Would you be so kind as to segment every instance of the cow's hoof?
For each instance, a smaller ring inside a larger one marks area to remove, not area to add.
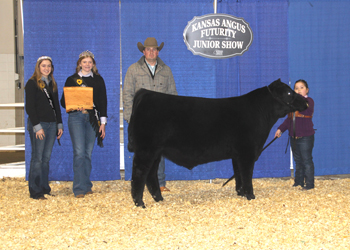
[[[235,190],[237,191],[237,195],[240,196],[245,196],[245,195],[242,189],[238,189],[240,190]]]
[[[135,204],[135,206],[139,207],[146,208],[143,202],[142,201],[140,202],[134,202]]]
[[[253,194],[247,194],[246,196],[247,200],[255,199],[255,195]]]
[[[163,201],[163,197],[161,196],[153,196],[153,198],[156,202]]]
[[[138,207],[141,207],[145,209],[147,207],[143,204],[144,205],[138,205],[134,204]]]

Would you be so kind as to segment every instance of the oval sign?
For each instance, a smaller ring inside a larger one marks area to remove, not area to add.
[[[183,33],[184,41],[188,48],[194,55],[198,55],[209,58],[217,59],[235,57],[233,56],[241,55],[247,51],[253,40],[253,33],[248,23],[243,18],[239,18],[226,14],[209,14],[197,17],[196,15],[188,24],[185,28]]]

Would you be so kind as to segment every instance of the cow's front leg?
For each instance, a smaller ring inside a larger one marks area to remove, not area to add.
[[[242,189],[240,193],[241,196],[245,196],[248,200],[255,199],[255,196],[253,192],[252,178],[253,174],[254,164],[256,162],[249,160],[245,160],[247,161],[241,161],[238,163],[239,173],[240,171],[240,176],[242,183]]]
[[[131,192],[133,200],[136,206],[139,206],[145,208],[145,206],[143,200],[143,194],[147,176],[149,171],[149,167],[145,163],[144,159],[140,159],[139,155],[136,152],[133,159],[132,177],[131,184]]]
[[[151,168],[146,180],[146,184],[149,191],[155,201],[158,202],[163,200],[163,197],[162,197],[159,185],[158,175],[157,175],[159,164],[161,157],[158,157],[153,164],[152,168]]]

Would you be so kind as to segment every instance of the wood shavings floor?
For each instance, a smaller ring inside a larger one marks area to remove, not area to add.
[[[2,178],[0,182],[0,249],[180,249],[348,249],[350,245],[350,179],[316,179],[315,183],[316,189],[303,191],[298,187],[292,187],[293,179],[284,179],[270,178],[253,180],[256,199],[250,201],[236,195],[234,181],[223,188],[221,187],[225,180],[216,179],[211,183],[207,181],[169,181],[166,186],[172,191],[163,193],[164,201],[156,204],[146,189],[144,196],[146,209],[138,208],[133,205],[130,192],[130,182],[121,180],[116,181],[94,182],[93,194],[79,200],[72,195],[72,182],[51,182],[53,197],[49,196],[43,201],[29,199],[28,184],[23,178]]]

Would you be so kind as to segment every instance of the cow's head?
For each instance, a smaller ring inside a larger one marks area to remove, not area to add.
[[[278,116],[283,117],[289,113],[292,112],[298,111],[302,111],[306,110],[308,106],[307,101],[303,97],[292,90],[288,85],[284,83],[279,79],[273,82],[268,86],[267,87],[270,93],[276,101],[275,102],[278,108],[275,110],[279,113],[277,113]]]

